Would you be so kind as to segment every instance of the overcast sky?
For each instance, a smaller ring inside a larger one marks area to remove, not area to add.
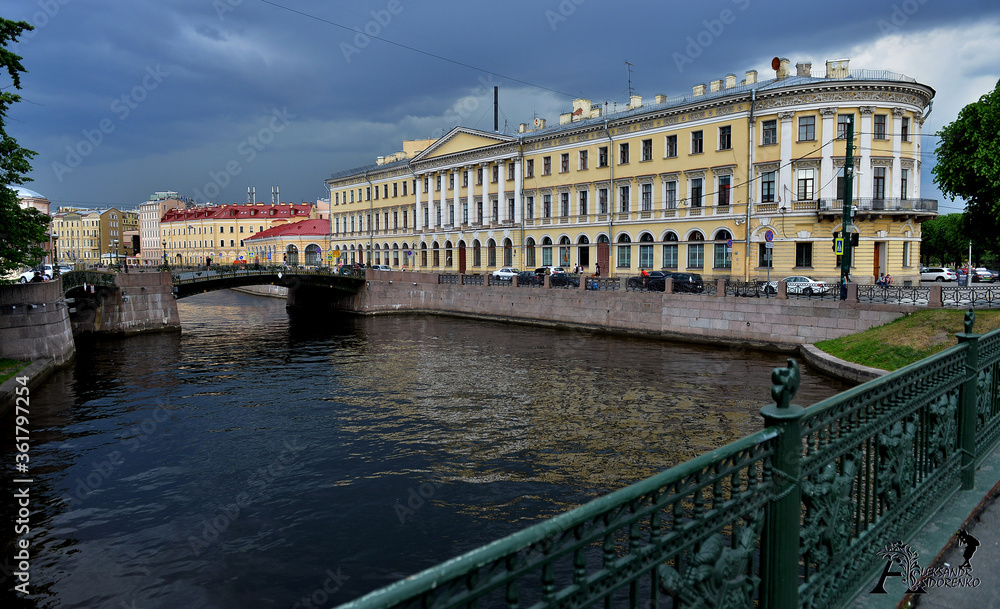
[[[935,131],[956,118],[959,109],[993,89],[1000,77],[1000,4],[994,0],[844,1],[835,4],[760,0],[719,0],[699,2],[572,0],[508,0],[504,2],[385,0],[347,2],[291,0],[0,0],[0,17],[31,22],[36,28],[13,47],[29,72],[22,80],[24,101],[9,113],[8,129],[21,145],[36,151],[29,187],[61,205],[134,207],[155,191],[174,190],[204,202],[246,202],[248,186],[255,187],[257,201],[270,201],[271,186],[279,186],[282,201],[310,201],[327,196],[323,181],[333,172],[372,163],[376,157],[401,150],[401,140],[434,137],[456,125],[492,130],[492,85],[500,85],[500,123],[510,131],[537,115],[555,123],[576,96],[599,103],[627,104],[629,61],[634,92],[644,96],[689,94],[692,85],[757,68],[762,79],[774,77],[769,62],[775,55],[813,64],[814,73],[823,74],[825,59],[850,58],[852,68],[885,69],[905,74],[937,90],[932,113],[924,129],[923,196],[942,199],[931,183]],[[961,211],[961,204],[941,200],[942,212]]]

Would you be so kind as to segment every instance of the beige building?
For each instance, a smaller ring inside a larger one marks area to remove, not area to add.
[[[888,271],[900,281],[919,280],[920,223],[937,215],[937,202],[920,198],[921,127],[934,90],[908,77],[883,71],[850,70],[848,60],[828,61],[825,74],[813,75],[811,64],[798,64],[793,75],[789,60],[781,60],[773,78],[762,80],[750,70],[740,82],[731,74],[678,96],[633,97],[621,111],[608,113],[584,99],[575,100],[554,126],[539,118],[510,135],[457,127],[437,141],[418,143],[376,164],[340,172],[329,179],[332,241],[345,262],[373,262],[435,271],[484,272],[505,265],[533,268],[540,265],[582,266],[587,273],[634,274],[645,268],[699,272],[705,279],[805,275],[827,281],[839,278],[838,256],[833,251],[833,237],[840,232],[848,120],[855,122],[854,231],[860,239],[854,258],[854,280],[869,281]]]
[[[163,261],[162,237],[160,227],[160,221],[168,210],[185,208],[189,205],[186,197],[179,196],[177,192],[171,191],[155,192],[149,200],[139,205],[140,261],[142,265],[160,265]]]

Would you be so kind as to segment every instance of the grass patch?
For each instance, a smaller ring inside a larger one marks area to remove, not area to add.
[[[935,309],[919,311],[902,317],[890,323],[856,334],[836,339],[819,342],[815,346],[823,351],[846,361],[891,371],[898,369],[957,344],[955,334],[964,331],[964,310]],[[974,331],[981,334],[1000,327],[1000,311],[976,311]]]
[[[2,383],[14,376],[29,364],[31,362],[0,358],[0,383]]]

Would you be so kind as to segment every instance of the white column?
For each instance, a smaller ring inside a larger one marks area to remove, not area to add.
[[[484,219],[483,224],[488,226],[491,221],[490,185],[491,183],[491,163],[488,162],[483,164],[483,186],[482,191],[483,215]]]
[[[414,191],[416,203],[416,216],[414,220],[414,227],[416,233],[422,230],[422,217],[423,219],[422,205],[423,177],[417,173],[416,178]]]
[[[506,182],[506,160],[502,158],[499,162],[498,183],[498,220],[512,220],[512,218],[506,218],[506,196],[505,192]]]
[[[780,145],[781,163],[779,171],[779,194],[781,201],[779,206],[784,206],[790,209],[795,194],[793,170],[791,163],[792,155],[793,118],[795,112],[779,112],[777,117],[781,120],[780,131]]]
[[[514,210],[514,223],[519,225],[522,221],[522,212],[521,207],[523,199],[523,195],[522,164],[520,159],[516,159],[514,162],[514,197],[515,201]]]
[[[859,199],[871,199],[873,192],[873,173],[870,158],[870,152],[872,144],[872,114],[876,108],[872,106],[860,106],[859,110],[861,115],[860,128],[860,143],[857,149],[857,163],[855,173],[860,173],[859,184]]]
[[[905,193],[900,192],[901,184],[901,128],[902,116],[904,112],[902,108],[892,108],[893,121],[892,130],[892,164],[891,173],[889,177],[889,187],[887,195],[890,198],[895,198],[899,199],[905,197]]]
[[[835,199],[837,182],[834,178],[836,174],[836,167],[833,160],[833,145],[828,147],[829,153],[824,156],[821,162],[820,191],[819,195],[820,199]],[[818,137],[819,142],[823,143],[836,137],[836,130],[835,119],[837,112],[837,108],[822,108],[820,112],[822,116],[822,121],[820,133]]]

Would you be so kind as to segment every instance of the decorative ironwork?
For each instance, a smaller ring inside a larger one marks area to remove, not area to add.
[[[726,295],[737,297],[759,297],[772,298],[776,296],[776,290],[768,284],[768,282],[756,280],[747,281],[735,280],[726,280]]]
[[[451,274],[438,274],[438,284],[453,284],[457,285],[459,282],[459,276]]]
[[[989,308],[1000,306],[1000,286],[989,286],[985,287],[942,287],[942,301],[944,306],[954,306],[967,307],[972,306],[980,308],[986,307]]]
[[[464,285],[484,285],[485,281],[483,275],[475,274],[463,274],[461,277],[461,283]]]
[[[931,287],[914,286],[880,286],[872,284],[858,284],[858,301],[863,302],[875,302],[899,304],[925,305],[929,303]]]
[[[603,291],[619,291],[621,288],[621,280],[616,278],[595,277],[587,279],[586,290]]]

